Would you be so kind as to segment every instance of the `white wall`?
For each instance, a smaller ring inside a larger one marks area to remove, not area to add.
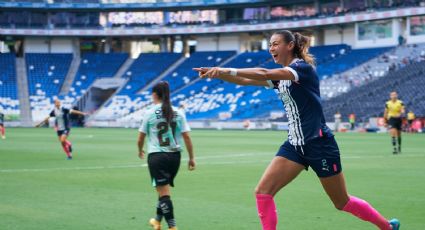
[[[244,34],[223,34],[219,35],[213,35],[201,36],[197,37],[197,43],[196,50],[199,51],[226,51],[233,50],[238,51],[242,49],[243,49],[243,40]]]
[[[24,45],[24,49],[25,53],[48,53],[49,51],[49,44],[47,39],[45,38],[25,38]]]
[[[218,49],[219,51],[238,50],[240,49],[240,37],[237,35],[225,35],[227,34],[219,36]]]
[[[337,28],[331,28],[329,29],[325,29],[324,32],[324,45],[328,45],[341,44],[342,41],[341,36],[338,31],[340,30]]]
[[[50,50],[51,48],[51,53],[72,53],[73,51],[73,42],[71,38],[55,38],[50,41],[50,46],[51,44]]]
[[[343,41],[344,44],[353,45],[355,44],[355,28],[354,24],[346,28],[344,28],[344,32]]]
[[[217,51],[218,49],[218,40],[217,36],[212,35],[210,36],[201,36],[197,37],[197,43],[196,50],[199,51]]]
[[[324,30],[324,45],[331,45],[340,44],[342,43],[347,44],[353,46],[355,42],[355,28],[354,24],[349,24],[351,25],[346,25],[342,28],[335,27],[331,27]]]
[[[48,38],[28,37],[30,38],[25,38],[25,45],[24,47],[25,53],[72,53],[74,49],[73,44],[73,42],[71,38],[54,38],[52,39]]]

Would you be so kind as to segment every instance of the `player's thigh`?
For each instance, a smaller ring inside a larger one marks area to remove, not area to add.
[[[65,142],[67,139],[67,135],[66,134],[62,134],[59,138],[59,139],[61,142]]]
[[[396,137],[398,133],[397,129],[395,128],[391,128],[390,130],[390,134],[392,137]]]
[[[269,194],[274,196],[278,191],[289,183],[298,176],[301,171],[305,169],[305,166],[296,162],[280,156],[276,156],[269,165],[265,171],[257,186],[255,190],[256,194]]]
[[[333,176],[319,178],[322,185],[325,191],[337,209],[342,210],[344,206],[345,206],[349,199],[349,196],[346,187],[344,176],[342,172],[338,174]]]

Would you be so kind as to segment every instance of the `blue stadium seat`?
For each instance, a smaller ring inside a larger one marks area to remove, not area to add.
[[[19,102],[17,92],[16,70],[15,63],[15,58],[14,54],[0,54],[0,111],[3,111],[4,114],[15,114],[15,115],[19,114]]]
[[[72,58],[72,54],[31,53],[27,53],[25,56],[27,68],[28,86],[33,120],[39,120],[47,115],[47,111],[52,109],[53,97],[58,95],[69,69]]]
[[[86,92],[86,91],[97,78],[112,78],[129,56],[127,53],[84,53],[81,58],[81,62],[73,83],[68,94],[68,100],[71,104]]]

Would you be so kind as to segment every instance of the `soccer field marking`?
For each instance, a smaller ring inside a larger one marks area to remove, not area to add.
[[[47,172],[56,171],[81,170],[89,170],[110,169],[117,169],[124,168],[122,169],[129,168],[136,168],[147,167],[147,164],[136,164],[134,165],[129,165],[109,166],[95,166],[77,167],[73,167],[53,168],[48,168],[22,169],[0,169],[0,173],[6,173],[25,172]]]
[[[142,168],[147,167],[147,165],[145,162],[144,164],[132,164],[122,165],[100,166],[84,166],[74,167],[52,168],[36,168],[32,169],[28,168],[24,169],[0,169],[0,173],[14,173],[37,172],[67,171],[93,170],[116,169]],[[233,165],[243,164],[264,163],[268,163],[273,159],[273,155],[268,159],[260,159],[229,161],[203,162],[204,161],[198,162],[198,165]],[[223,156],[199,157],[198,160],[217,158],[223,159],[244,156],[249,156],[258,155],[258,153],[253,154],[231,154]],[[391,155],[382,155],[362,156],[346,156],[341,158],[346,159],[363,159],[367,158],[369,159],[373,159],[388,158],[393,156]],[[405,155],[395,156],[398,158],[423,157],[425,157],[425,154],[408,154],[410,155]],[[186,157],[182,161],[187,161]]]

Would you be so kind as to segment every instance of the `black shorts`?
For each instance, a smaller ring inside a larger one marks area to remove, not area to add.
[[[174,179],[178,172],[180,166],[181,156],[181,152],[156,152],[148,154],[148,166],[152,181],[152,186],[156,187],[157,186],[168,185],[174,187]]]
[[[64,135],[68,136],[70,132],[70,129],[67,129],[63,130],[59,130],[58,129],[57,134],[60,138],[60,136]]]
[[[316,138],[310,141],[306,145],[300,146],[295,146],[291,144],[287,141],[281,146],[276,156],[280,156],[305,166],[307,171],[309,166],[314,170],[318,177],[326,177],[333,176],[339,174],[342,170],[340,158],[340,152],[337,144],[334,137],[324,137],[326,136]]]
[[[402,119],[400,118],[390,118],[388,121],[388,126],[390,129],[395,128],[393,129],[401,130],[402,126]]]

